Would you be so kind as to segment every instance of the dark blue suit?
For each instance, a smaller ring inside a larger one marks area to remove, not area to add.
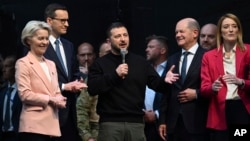
[[[13,130],[17,136],[19,125],[19,120],[22,107],[22,104],[18,95],[18,93],[16,90],[15,96],[13,98],[13,106],[11,108],[13,113],[12,114],[11,120],[13,125]],[[16,137],[13,134],[11,138],[9,138],[8,140],[7,138],[5,139],[2,138],[4,133],[3,133],[2,129],[3,123],[3,113],[5,109],[3,109],[4,107],[4,101],[8,86],[9,85],[6,85],[0,89],[0,140],[3,141],[12,141],[12,139],[16,140],[14,139],[16,138],[12,138],[12,137]]]
[[[50,44],[46,51],[44,55],[47,59],[54,61],[56,65],[58,75],[58,79],[60,87],[61,89],[63,83],[67,83],[73,81],[75,78],[75,74],[77,74],[78,70],[75,51],[74,50],[73,44],[69,41],[63,38],[59,38],[62,43],[65,54],[67,67],[68,71],[68,76],[65,72],[63,68],[52,45]],[[76,138],[78,135],[76,121],[76,99],[77,95],[76,93],[72,93],[68,91],[62,91],[62,95],[66,97],[67,97],[67,101],[66,108],[64,109],[60,109],[59,112],[59,119],[62,135],[63,136],[59,139],[63,141],[73,140],[77,140]]]
[[[208,108],[208,101],[200,95],[200,91],[201,79],[200,74],[201,70],[201,61],[204,54],[206,50],[199,46],[194,56],[185,79],[184,84],[181,83],[180,79],[176,82],[169,86],[169,90],[168,90],[166,95],[163,95],[163,98],[160,113],[160,122],[167,124],[167,131],[169,135],[176,133],[177,127],[180,127],[178,123],[179,119],[181,119],[188,133],[193,134],[202,134],[206,135],[207,130],[206,129],[206,124]],[[196,89],[197,95],[197,99],[184,103],[179,103],[178,98],[178,93],[188,88]],[[181,50],[168,58],[167,69],[168,71],[172,65],[176,65],[173,73],[179,74],[179,61],[182,55]]]

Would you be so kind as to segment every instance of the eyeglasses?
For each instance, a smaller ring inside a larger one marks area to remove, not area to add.
[[[50,18],[52,19],[60,21],[63,25],[64,24],[69,21],[67,20],[69,19],[64,19],[54,18]]]

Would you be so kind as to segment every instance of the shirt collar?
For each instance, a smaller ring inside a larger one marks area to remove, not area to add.
[[[53,36],[51,35],[50,34],[49,39],[52,45],[56,45],[54,44],[57,39]],[[60,45],[61,43],[60,38],[58,38]]]
[[[17,89],[17,87],[16,83],[15,83],[11,85],[10,84],[8,81],[8,87],[10,87],[14,89]]]
[[[157,66],[156,68],[157,72],[161,70],[164,70],[166,66],[167,62],[167,60],[158,65]]]
[[[193,46],[188,50],[186,50],[182,49],[182,54],[186,51],[187,51],[191,54],[195,54],[199,46],[197,42],[194,46]]]

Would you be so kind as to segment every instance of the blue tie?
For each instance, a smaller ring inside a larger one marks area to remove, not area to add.
[[[189,53],[190,52],[185,51],[187,52],[183,52],[183,56],[185,56],[183,58],[181,70],[181,79],[182,85],[184,83],[186,76],[187,61],[187,57]]]
[[[62,55],[61,55],[59,43],[60,43],[58,39],[55,41],[56,48],[55,49],[55,50],[59,60],[66,74],[67,74],[67,72],[65,66],[63,62]]]
[[[10,123],[11,119],[10,114],[10,108],[11,110],[10,105],[11,97],[11,93],[13,89],[12,87],[9,87],[6,92],[7,99],[6,104],[5,114],[4,125],[4,130],[7,131],[8,131],[8,130],[10,127]]]

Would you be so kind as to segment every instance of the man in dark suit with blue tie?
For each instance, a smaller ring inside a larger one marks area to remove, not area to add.
[[[144,117],[145,123],[145,134],[147,141],[160,141],[162,140],[159,135],[158,129],[159,125],[158,118],[159,120],[159,115],[160,103],[162,96],[162,94],[155,91],[147,87],[146,88],[146,92],[145,99],[144,104],[145,102],[145,107],[144,111],[145,113]],[[168,51],[167,38],[163,36],[162,36],[153,35],[146,38],[147,47],[145,51],[146,51],[146,55],[147,59],[152,65],[161,77],[165,77],[166,71],[167,57]]]
[[[3,79],[5,80],[5,84],[1,87],[0,92],[0,140],[3,141],[18,141],[18,135],[19,121],[22,104],[18,95],[17,88],[15,81],[15,67],[16,57],[14,56],[8,56],[4,59],[2,73],[3,71]]]
[[[200,91],[201,79],[200,74],[201,62],[203,55],[206,51],[196,42],[199,36],[199,32],[200,28],[198,23],[195,19],[191,18],[185,18],[176,23],[175,36],[177,43],[182,49],[168,58],[167,69],[168,70],[167,75],[165,79],[169,84],[169,91],[167,91],[167,95],[164,95],[160,112],[160,125],[159,129],[161,137],[170,141],[205,141],[209,140],[206,127],[206,123],[208,108],[208,101],[200,95]]]
[[[79,71],[78,67],[76,63],[75,53],[73,45],[71,42],[61,37],[63,35],[67,33],[67,29],[69,25],[68,21],[69,17],[68,12],[66,7],[60,4],[53,3],[48,5],[45,10],[45,19],[47,23],[51,26],[52,30],[51,36],[49,38],[50,43],[48,48],[44,55],[48,59],[54,61],[56,65],[58,76],[59,86],[63,95],[63,96],[67,97],[66,109],[59,109],[59,119],[61,132],[62,136],[57,140],[62,141],[78,141],[79,139],[76,121],[76,98],[80,91],[84,88],[86,88],[86,84],[80,80],[76,80],[75,73],[76,75]]]

